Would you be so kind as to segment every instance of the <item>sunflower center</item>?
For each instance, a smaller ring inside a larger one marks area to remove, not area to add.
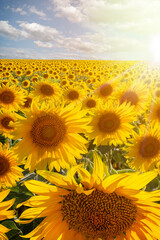
[[[62,80],[62,85],[66,85],[67,83],[67,81],[65,79],[63,82]]]
[[[111,237],[115,237],[129,229],[135,220],[136,214],[136,207],[132,204],[131,200],[123,196],[120,196],[113,192],[109,194],[108,193],[104,193],[98,190],[94,190],[90,195],[86,195],[83,193],[79,194],[75,191],[73,191],[69,194],[64,197],[62,204],[62,214],[64,218],[71,228],[72,228],[76,231],[80,232],[86,236],[93,238],[100,238],[105,239]]]
[[[141,156],[145,158],[148,158],[153,157],[157,155],[160,149],[160,142],[157,140],[158,139],[152,136],[148,136],[144,138],[140,144],[140,148],[139,151]]]
[[[159,119],[160,121],[160,106],[157,110],[156,114],[157,113],[158,120]]]
[[[157,90],[155,94],[157,97],[160,97],[160,90]]]
[[[55,137],[57,132],[55,127],[53,125],[47,126],[49,125],[46,125],[42,127],[41,130],[41,138],[42,138],[47,141],[50,141],[51,140]]]
[[[5,104],[9,104],[13,102],[15,98],[14,94],[10,91],[8,90],[4,91],[0,94],[0,101],[4,103]]]
[[[109,84],[104,84],[104,85],[100,87],[100,92],[101,96],[105,97],[109,96],[112,92],[113,90],[111,85]]]
[[[75,100],[79,98],[79,93],[75,90],[71,90],[68,94],[69,101],[70,100]]]
[[[20,75],[21,73],[21,71],[17,71],[17,75]]]
[[[128,92],[125,92],[122,96],[120,100],[120,103],[122,103],[126,101],[131,103],[131,105],[136,105],[137,104],[139,100],[138,96],[135,92],[131,91],[126,91]]]
[[[63,121],[56,115],[46,115],[44,116],[38,117],[34,122],[32,126],[31,132],[31,136],[34,143],[39,146],[43,148],[44,147],[48,148],[57,146],[58,144],[62,142],[64,137],[66,133],[66,128]]]
[[[3,117],[5,118],[1,119],[1,123],[4,128],[9,130],[14,129],[13,127],[9,126],[9,124],[12,120],[14,123],[14,120],[10,117]]]
[[[88,99],[86,103],[86,106],[89,108],[94,108],[96,105],[96,101],[92,99]]]
[[[0,155],[0,176],[1,176],[8,172],[10,167],[9,163],[7,158],[2,155]]]
[[[24,87],[29,85],[29,82],[28,81],[24,81],[23,84]]]
[[[32,98],[28,97],[24,98],[26,99],[24,104],[23,107],[25,108],[29,108],[30,107],[32,102]]]
[[[47,73],[43,75],[43,78],[47,79],[49,76]]]
[[[107,133],[111,133],[115,131],[119,128],[120,124],[120,120],[118,116],[114,113],[108,112],[101,116],[98,122],[98,127],[100,131]]]
[[[50,96],[54,94],[54,90],[51,86],[47,84],[43,84],[40,89],[40,90],[43,95]]]

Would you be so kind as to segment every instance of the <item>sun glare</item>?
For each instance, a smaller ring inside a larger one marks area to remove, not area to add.
[[[160,63],[160,35],[156,35],[158,36],[154,36],[151,41],[149,48],[149,49],[151,53],[153,62],[158,63]]]

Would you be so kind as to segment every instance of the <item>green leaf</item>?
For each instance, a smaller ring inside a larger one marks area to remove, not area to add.
[[[0,135],[0,141],[3,145],[7,140],[1,133]]]
[[[114,151],[113,154],[113,156],[112,156],[115,161],[118,162],[122,162],[122,155],[123,157],[122,153],[118,152],[119,151]]]
[[[7,233],[6,234],[9,240],[24,240],[24,238],[20,237],[21,233],[21,231],[13,230],[12,230]],[[29,238],[25,238],[26,240]]]
[[[6,220],[1,224],[4,226],[10,229],[14,229],[20,231],[20,230],[16,225],[14,221],[10,220]]]
[[[159,177],[156,177],[156,178],[151,181],[151,182],[147,184],[146,189],[146,191],[150,191],[148,192],[158,190],[160,186],[160,182]]]

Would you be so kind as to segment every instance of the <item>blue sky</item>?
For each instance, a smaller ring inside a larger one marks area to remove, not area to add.
[[[0,58],[18,58],[47,59],[93,59],[116,60],[149,60],[154,57],[154,52],[160,52],[158,48],[160,36],[160,1],[158,0],[68,0],[0,0]],[[153,46],[156,42],[157,46]]]

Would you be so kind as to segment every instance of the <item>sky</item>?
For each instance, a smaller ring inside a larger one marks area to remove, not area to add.
[[[119,60],[160,60],[160,0],[67,0],[0,0],[0,58],[17,59],[76,59]]]

